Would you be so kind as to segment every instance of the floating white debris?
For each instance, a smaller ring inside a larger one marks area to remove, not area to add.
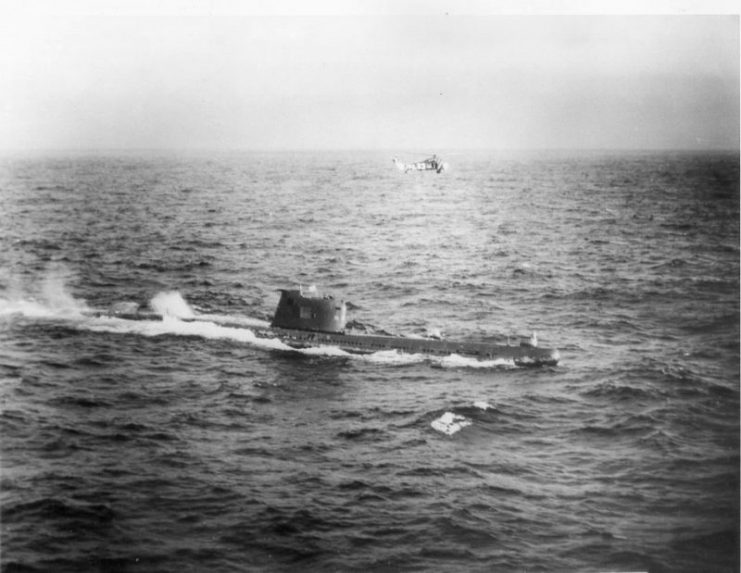
[[[472,422],[463,416],[455,414],[451,412],[445,412],[441,417],[431,422],[431,426],[436,430],[447,435],[451,435],[459,431],[463,428],[472,424]]]

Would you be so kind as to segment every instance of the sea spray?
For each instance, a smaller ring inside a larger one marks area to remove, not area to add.
[[[4,298],[0,297],[0,317],[11,317],[16,315],[20,315],[35,318],[47,318],[53,315],[47,307],[35,301],[16,298]]]
[[[150,305],[154,311],[160,314],[164,317],[171,317],[185,319],[195,317],[193,311],[179,292],[175,291],[159,292],[151,301]]]
[[[0,297],[0,315],[6,315],[19,314],[37,318],[78,316],[89,308],[85,301],[76,299],[69,291],[67,285],[73,275],[64,265],[55,264],[48,267],[37,282],[25,285],[23,280],[17,276],[7,274],[1,278],[6,283],[5,296]]]
[[[66,314],[71,312],[77,314],[87,309],[87,305],[82,301],[75,299],[68,290],[67,285],[71,277],[71,273],[62,267],[55,266],[48,271],[43,280],[41,286],[41,297],[43,304],[49,308],[53,313]]]

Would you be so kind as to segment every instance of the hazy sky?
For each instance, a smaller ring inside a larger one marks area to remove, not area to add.
[[[0,148],[95,148],[408,149],[493,148],[739,148],[739,16],[721,8],[706,16],[663,9],[659,15],[594,12],[563,2],[564,10],[535,11],[536,2],[522,2],[531,12],[517,14],[512,3],[460,2],[301,2],[297,3],[206,1],[161,2],[155,10],[144,2],[5,2],[0,25]]]

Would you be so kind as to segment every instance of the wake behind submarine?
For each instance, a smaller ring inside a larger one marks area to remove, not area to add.
[[[332,346],[353,354],[367,354],[390,350],[413,354],[425,354],[437,356],[458,355],[482,361],[501,360],[510,361],[519,366],[543,366],[556,365],[560,359],[559,350],[538,347],[535,337],[522,341],[517,345],[447,340],[434,338],[410,338],[398,336],[369,334],[354,334],[346,332],[347,306],[345,302],[328,295],[320,295],[314,287],[307,289],[279,289],[281,295],[270,327],[250,327],[258,338],[277,339],[294,349],[300,349],[324,346]],[[106,312],[97,315],[138,320],[162,319],[164,315],[153,313],[141,313],[125,303]],[[199,318],[187,318],[182,320],[193,321]]]

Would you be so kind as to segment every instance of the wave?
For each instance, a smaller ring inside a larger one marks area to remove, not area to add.
[[[593,398],[604,398],[617,401],[638,401],[642,399],[651,399],[660,397],[659,393],[655,390],[651,388],[633,386],[625,384],[618,384],[611,382],[603,382],[581,393],[582,397]]]
[[[107,504],[95,504],[75,503],[54,498],[42,498],[34,501],[10,504],[3,509],[3,517],[7,522],[14,523],[23,522],[43,517],[74,519],[82,519],[89,523],[91,528],[97,524],[111,521],[115,515],[113,511]]]

